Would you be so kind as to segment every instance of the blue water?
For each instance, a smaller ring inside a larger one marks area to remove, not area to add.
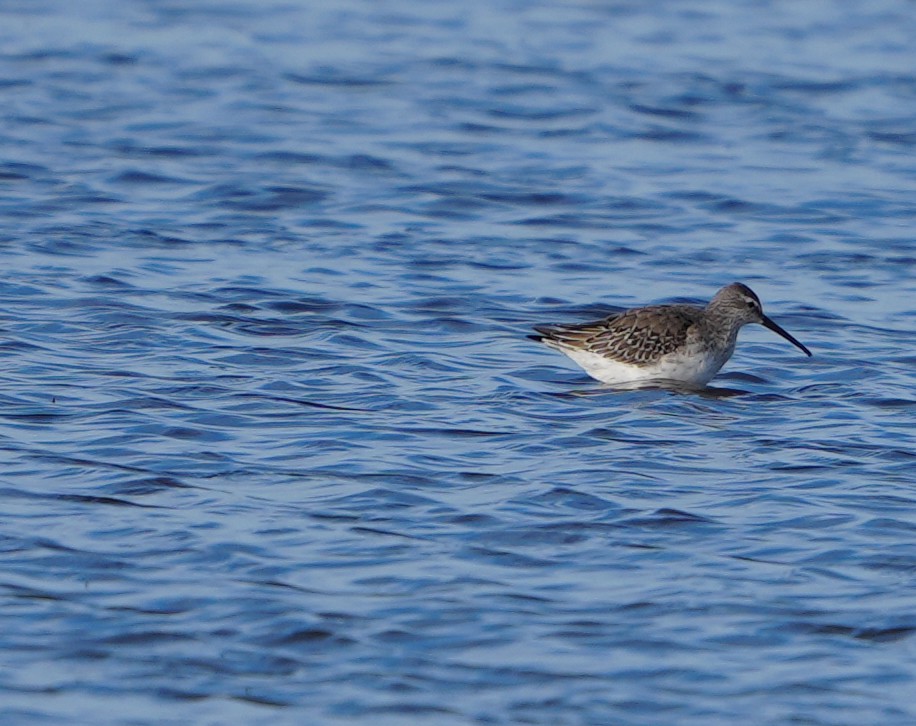
[[[916,17],[911,3],[665,2],[172,2],[18,0],[0,7],[0,366],[0,721],[4,724],[864,724],[916,723]],[[704,394],[603,389],[562,356],[525,338],[534,323],[585,321],[620,307],[663,301],[703,301],[733,279],[752,285],[770,315],[815,352],[811,359],[760,326],[743,330],[736,355]]]

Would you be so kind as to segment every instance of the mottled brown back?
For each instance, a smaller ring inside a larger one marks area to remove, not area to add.
[[[535,326],[544,341],[563,347],[570,347],[588,351],[623,363],[635,365],[650,365],[663,356],[685,345],[691,327],[701,319],[703,309],[687,305],[659,305],[630,310],[596,322],[566,325]]]

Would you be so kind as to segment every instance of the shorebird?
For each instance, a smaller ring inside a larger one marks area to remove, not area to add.
[[[720,289],[705,307],[682,304],[659,305],[636,308],[590,323],[533,326],[540,335],[530,337],[567,355],[595,379],[606,383],[621,384],[657,381],[703,386],[709,382],[733,354],[738,332],[746,324],[757,323],[775,332],[810,356],[811,352],[790,334],[764,314],[758,296],[744,284],[734,283]]]

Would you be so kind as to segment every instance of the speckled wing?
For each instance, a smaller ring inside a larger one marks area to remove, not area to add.
[[[588,351],[623,363],[642,366],[651,365],[663,356],[674,351],[687,343],[691,328],[701,318],[702,310],[684,305],[662,305],[633,309],[595,322],[579,324],[538,326],[533,328],[542,335],[541,341],[558,348],[571,348]]]

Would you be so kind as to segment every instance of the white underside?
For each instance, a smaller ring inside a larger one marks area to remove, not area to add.
[[[579,365],[591,376],[601,382],[615,384],[665,380],[681,382],[696,385],[705,385],[712,379],[730,357],[731,351],[722,356],[670,354],[651,366],[639,366],[622,363],[588,351],[563,346],[553,345],[556,349],[565,354]]]

